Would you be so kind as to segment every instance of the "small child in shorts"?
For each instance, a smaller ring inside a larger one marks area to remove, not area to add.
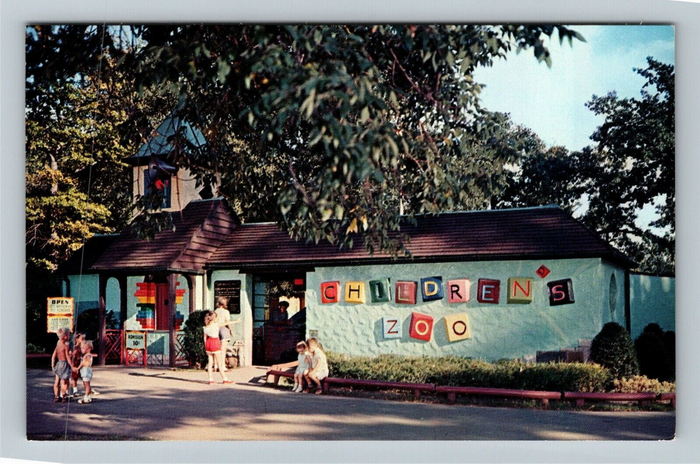
[[[92,394],[90,382],[91,382],[93,376],[92,363],[94,354],[92,354],[93,344],[91,341],[83,341],[80,346],[75,348],[82,352],[82,358],[80,364],[72,369],[75,371],[79,371],[80,378],[82,379],[85,390],[84,397],[77,402],[80,404],[87,404],[92,402],[91,394]]]
[[[307,342],[301,341],[296,344],[296,350],[298,353],[298,364],[294,374],[294,386],[292,390],[294,392],[302,392],[304,383],[304,377],[308,372],[311,366],[311,355],[308,350]]]
[[[51,358],[51,367],[55,377],[53,388],[54,396],[54,402],[61,402],[69,401],[68,393],[69,381],[73,366],[69,355],[68,342],[70,339],[70,330],[66,328],[60,328],[57,332],[58,340]]]
[[[70,356],[73,366],[77,366],[81,363],[82,359],[81,344],[85,339],[85,335],[83,333],[79,333],[75,332],[73,340],[73,347],[71,352],[70,350]],[[71,374],[70,382],[71,392],[68,394],[73,397],[78,397],[78,381],[80,377],[79,371],[76,369],[72,369]]]

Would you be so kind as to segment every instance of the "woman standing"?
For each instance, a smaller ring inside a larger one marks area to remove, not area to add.
[[[207,368],[209,384],[213,384],[214,383],[212,375],[215,359],[219,366],[224,366],[223,355],[221,348],[221,342],[219,336],[219,324],[215,323],[216,315],[213,311],[206,311],[204,318],[204,324],[203,331],[205,351],[206,351],[208,359]],[[232,383],[226,376],[224,370],[218,369],[222,377],[222,383]]]

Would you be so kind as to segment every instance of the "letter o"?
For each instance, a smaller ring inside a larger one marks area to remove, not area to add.
[[[415,328],[416,333],[422,336],[427,334],[429,330],[430,327],[427,321],[423,320],[420,320],[415,323],[414,329]],[[422,324],[424,327],[423,331],[418,326]]]
[[[452,325],[452,329],[455,334],[459,336],[461,336],[465,334],[467,330],[467,326],[465,322],[460,320],[456,320]],[[462,330],[460,332],[457,328],[458,324],[462,326]]]

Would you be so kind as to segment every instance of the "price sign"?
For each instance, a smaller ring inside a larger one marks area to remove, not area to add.
[[[130,331],[125,332],[125,343],[127,349],[138,349],[140,350],[145,349],[146,343],[146,332]]]
[[[57,333],[59,329],[63,328],[72,329],[73,325],[73,319],[72,315],[61,315],[57,316],[47,316],[47,333]]]

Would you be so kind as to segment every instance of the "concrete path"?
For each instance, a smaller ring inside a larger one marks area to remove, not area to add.
[[[161,440],[563,440],[655,440],[673,438],[675,417],[673,412],[591,412],[519,409],[405,402],[294,393],[261,385],[260,380],[267,368],[255,367],[238,369],[233,372],[234,385],[206,385],[206,372],[115,367],[95,368],[94,386],[102,393],[91,405],[80,405],[74,402],[58,404],[52,402],[52,373],[43,369],[27,369],[27,431],[29,436],[51,434],[114,436]]]

